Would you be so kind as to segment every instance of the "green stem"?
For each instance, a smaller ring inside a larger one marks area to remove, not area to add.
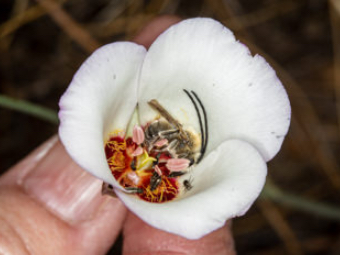
[[[49,122],[53,124],[57,124],[59,123],[57,114],[55,111],[42,106],[37,105],[23,100],[15,99],[12,98],[5,95],[0,95],[0,106],[11,109],[28,114]]]
[[[335,220],[340,221],[340,208],[326,204],[317,202],[288,193],[281,190],[270,182],[265,185],[265,187],[262,192],[260,197],[265,199],[269,199],[274,201],[291,207],[295,209],[312,213],[327,218]]]

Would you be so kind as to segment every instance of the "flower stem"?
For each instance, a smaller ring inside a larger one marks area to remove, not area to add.
[[[274,184],[269,181],[265,186],[261,194],[260,198],[269,199],[278,203],[289,206],[295,209],[307,212],[313,213],[316,215],[335,220],[340,221],[340,208],[311,200],[285,192],[280,189]]]
[[[24,113],[28,114],[49,122],[53,124],[58,124],[59,120],[58,119],[57,113],[55,111],[42,106],[37,105],[23,100],[15,99],[5,95],[0,95],[0,106],[18,111]]]

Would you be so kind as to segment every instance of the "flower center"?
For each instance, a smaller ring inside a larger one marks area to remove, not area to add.
[[[187,142],[182,139],[179,131],[171,128],[171,125],[164,121],[156,120],[145,127],[135,126],[132,137],[127,137],[119,135],[115,132],[118,135],[114,135],[105,143],[105,151],[108,163],[113,175],[120,185],[129,192],[137,195],[142,199],[151,202],[162,203],[176,198],[180,191],[179,177],[187,173],[194,156],[192,152],[193,142]],[[192,136],[188,131],[187,134],[188,137]]]
[[[191,190],[192,186],[189,170],[192,165],[199,163],[204,154],[207,142],[207,127],[206,114],[203,105],[195,93],[190,94],[188,91],[184,90],[194,104],[198,117],[201,132],[200,136],[192,131],[184,129],[181,123],[174,118],[167,111],[158,101],[154,99],[148,102],[149,106],[159,113],[158,117],[144,126],[135,125],[132,131],[130,130],[127,135],[123,132],[117,131],[112,134],[105,144],[105,150],[107,161],[113,175],[119,184],[124,188],[127,193],[134,194],[145,201],[159,203],[166,202],[174,199],[179,196],[181,192]],[[201,105],[204,118],[203,121],[199,110],[197,104]],[[195,102],[193,96],[195,97],[198,103]]]

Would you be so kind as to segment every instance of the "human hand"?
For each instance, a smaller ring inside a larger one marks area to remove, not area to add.
[[[53,137],[42,145],[0,178],[0,254],[105,254],[122,230],[124,235],[123,254],[174,254],[234,254],[233,241],[230,231],[230,224],[198,240],[189,240],[151,227],[129,212],[119,199],[101,195],[101,188],[102,182],[81,169],[68,155],[57,137]],[[174,17],[163,17],[155,20],[146,27],[135,39],[138,44],[142,44],[148,47],[157,36],[165,29],[180,20]]]

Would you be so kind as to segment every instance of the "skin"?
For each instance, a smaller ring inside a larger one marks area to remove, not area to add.
[[[0,254],[83,254],[105,254],[122,230],[124,236],[123,255],[168,254],[174,255],[185,254],[220,254],[231,255],[235,254],[232,236],[230,230],[230,223],[198,240],[189,240],[154,228],[148,225],[127,210],[123,204],[116,198],[101,195],[101,182],[84,171],[69,157],[56,135],[50,139],[5,173],[0,179]],[[149,47],[153,40],[163,31],[171,25],[180,21],[177,17],[169,16],[164,16],[156,19],[144,28],[136,37],[134,41]]]

